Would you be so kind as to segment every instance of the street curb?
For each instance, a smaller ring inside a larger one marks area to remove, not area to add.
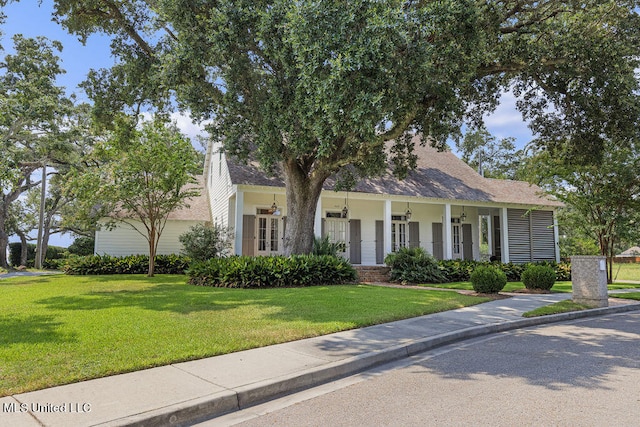
[[[196,399],[183,402],[155,410],[122,418],[97,425],[107,427],[125,426],[138,427],[163,426],[185,426],[250,407],[271,400],[359,373],[365,370],[453,343],[481,336],[523,328],[558,322],[640,310],[640,302],[612,307],[606,307],[516,320],[472,327],[424,338],[410,342],[363,354],[339,361],[287,375],[243,386]]]

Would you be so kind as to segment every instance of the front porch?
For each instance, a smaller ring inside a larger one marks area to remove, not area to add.
[[[329,236],[331,242],[342,243],[343,255],[355,265],[370,266],[383,264],[386,255],[403,247],[422,247],[438,259],[456,259],[481,260],[493,257],[504,262],[525,262],[539,260],[558,260],[557,241],[557,228],[554,223],[553,210],[530,211],[522,209],[479,203],[462,204],[458,202],[411,197],[386,196],[361,193],[323,191],[316,210],[315,233],[317,237]],[[249,189],[238,188],[229,200],[230,226],[235,229],[234,253],[247,255],[269,255],[282,253],[287,214],[285,197],[282,189],[267,187],[262,191],[253,187]]]

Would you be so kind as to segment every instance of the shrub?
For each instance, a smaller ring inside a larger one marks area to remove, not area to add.
[[[84,256],[93,255],[94,253],[95,239],[91,237],[77,237],[73,242],[68,248],[68,252],[73,255]]]
[[[507,277],[505,273],[497,267],[489,266],[483,266],[481,265],[476,268],[471,275],[470,279],[474,290],[479,293],[498,293],[503,289],[507,282]]]
[[[331,242],[328,235],[321,238],[316,237],[314,240],[312,252],[313,255],[323,255],[338,256],[338,252],[344,252],[345,246],[345,242]]]
[[[146,274],[148,271],[149,255],[133,255],[122,257],[115,257],[108,255],[92,255],[81,257],[75,256],[69,257],[61,268],[66,274],[73,275],[90,275],[113,274]],[[158,255],[155,259],[155,273],[160,274],[184,274],[185,270],[189,267],[190,258],[184,256],[174,255]]]
[[[469,281],[471,273],[479,265],[489,265],[487,262],[481,263],[475,261],[455,260],[441,260],[437,262],[441,271],[445,278],[445,282],[450,282]]]
[[[545,265],[529,265],[522,274],[521,279],[527,289],[536,290],[550,290],[553,286],[556,280],[556,273],[552,267]]]
[[[571,268],[570,263],[560,263],[545,261],[533,263],[519,264],[510,263],[504,264],[497,262],[485,262],[458,260],[440,260],[438,263],[440,270],[445,275],[445,282],[450,282],[469,281],[472,272],[479,266],[493,266],[498,268],[506,274],[508,281],[520,281],[522,274],[527,267],[531,265],[543,265],[548,266],[554,270],[556,275],[557,280],[566,281],[571,280]]]
[[[213,226],[207,226],[199,224],[189,228],[187,232],[179,236],[179,240],[183,246],[182,253],[195,261],[202,261],[217,257],[226,256],[231,246],[231,234],[228,228],[214,224]]]
[[[279,256],[258,257],[240,256],[234,256],[226,258],[216,258],[201,262],[195,262],[187,272],[189,284],[205,286],[244,288],[273,287],[293,287],[350,283],[356,280],[357,274],[349,262],[343,258],[326,255],[294,255],[289,257]]]
[[[422,248],[410,248],[404,247],[394,253],[390,253],[385,259],[385,264],[391,268],[390,274],[391,280],[403,283],[441,283],[446,281],[446,277],[439,268],[438,263],[433,257]]]
[[[21,254],[22,244],[19,242],[9,243],[9,262],[13,267],[17,267],[21,265]],[[35,256],[36,246],[35,244],[27,244],[27,266],[33,267],[34,263]]]
[[[48,246],[45,256],[45,260],[42,267],[47,268],[47,261],[59,260],[65,258],[68,254],[67,249],[62,247],[54,246]],[[21,248],[22,246],[20,242],[9,243],[9,262],[12,266],[16,267],[21,264]],[[36,244],[27,244],[27,267],[33,267],[35,262],[36,248]],[[50,266],[56,263],[49,263]]]

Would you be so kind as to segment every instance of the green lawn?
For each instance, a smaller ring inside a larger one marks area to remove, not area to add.
[[[611,294],[610,297],[619,298],[625,299],[636,300],[640,301],[640,292],[629,292],[627,293],[615,294]]]
[[[469,290],[473,290],[471,282],[452,282],[454,283],[434,284],[426,284],[422,286],[446,289]],[[572,292],[572,285],[570,281],[561,281],[555,283],[550,292]],[[525,289],[523,282],[508,282],[502,292],[512,292]],[[623,289],[640,288],[640,284],[615,283],[608,286],[608,290]]]
[[[150,279],[144,276],[60,276],[0,279],[0,396],[181,361],[206,357],[405,318],[477,304],[488,299],[460,295],[454,292],[388,288],[362,285],[301,288],[247,290],[194,287],[185,283],[185,276],[165,275]]]
[[[473,287],[471,282],[458,282],[438,284],[426,284],[421,286],[440,288],[447,289],[468,290],[473,291]],[[508,282],[503,289],[503,292],[511,292],[520,290],[525,289],[523,282]],[[571,292],[571,282],[557,282],[552,289],[553,292]]]
[[[535,309],[531,311],[523,313],[523,317],[527,318],[540,316],[556,314],[568,312],[579,311],[589,309],[594,307],[588,305],[575,303],[571,300],[566,300]]]
[[[640,281],[640,264],[633,263],[635,264],[628,263],[621,264],[613,263],[613,276],[615,280],[627,280]]]

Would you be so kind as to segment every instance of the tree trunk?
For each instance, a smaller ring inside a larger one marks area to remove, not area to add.
[[[7,248],[9,241],[9,236],[6,232],[5,227],[5,223],[7,215],[6,203],[1,201],[0,202],[0,267],[8,269],[8,261],[6,253],[7,253]]]
[[[21,248],[20,265],[26,266],[28,261],[28,243],[26,234],[22,232],[17,233],[21,241]]]
[[[43,229],[42,244],[41,265],[43,264],[46,259],[46,255],[48,250],[48,244],[50,236],[50,230],[45,227],[44,231]]]
[[[284,237],[284,255],[301,254],[310,254],[313,248],[315,213],[323,184],[328,176],[317,171],[307,174],[295,159],[284,161],[285,175],[285,184],[287,204],[287,225]]]
[[[154,277],[155,264],[156,246],[156,231],[154,227],[152,227],[149,232],[149,261],[148,272],[147,277]]]

